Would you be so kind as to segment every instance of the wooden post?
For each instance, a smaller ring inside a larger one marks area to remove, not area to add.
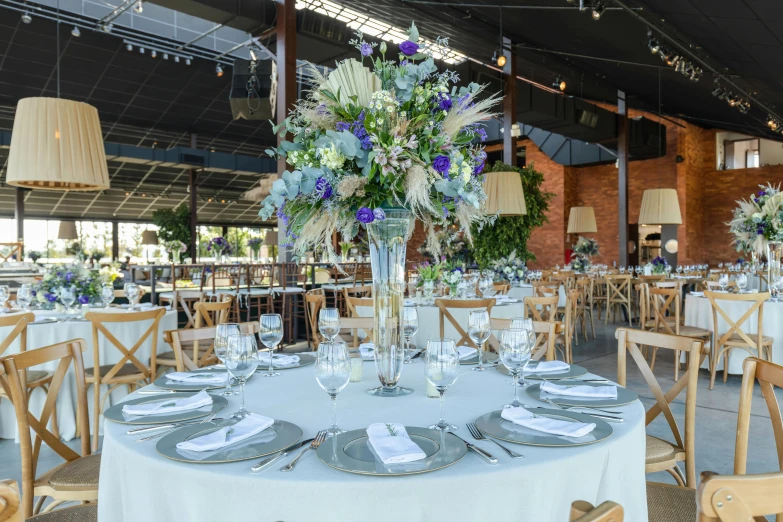
[[[276,118],[278,125],[287,117],[289,110],[293,108],[297,97],[296,56],[296,17],[295,0],[276,0],[277,10],[277,75],[278,81],[276,105]],[[290,261],[291,256],[290,248],[285,247],[287,231],[282,219],[278,219],[278,262]],[[279,159],[277,168],[279,176],[287,169],[285,159]],[[278,139],[278,145],[287,137],[281,135]]]
[[[119,261],[119,238],[118,221],[112,221],[112,261]]]
[[[24,243],[24,201],[25,189],[19,187],[15,187],[15,209],[16,231],[17,241]],[[18,261],[21,262],[24,260],[24,248],[20,251]]]
[[[503,71],[505,81],[504,94],[503,129],[503,159],[504,163],[514,166],[517,164],[517,138],[511,135],[511,126],[516,123],[517,115],[516,61],[516,56],[512,50],[512,45],[510,39],[503,37],[503,54],[506,58],[506,62]]]
[[[196,263],[198,258],[197,239],[197,184],[196,186],[198,172],[192,168],[189,173],[190,212],[190,241],[189,250],[192,263]],[[197,139],[197,134],[191,134],[190,141],[190,147],[196,149]]]
[[[626,266],[628,263],[628,131],[628,122],[626,102],[626,96],[624,91],[618,90],[618,181],[618,218],[619,240],[619,257],[618,262],[619,266]]]

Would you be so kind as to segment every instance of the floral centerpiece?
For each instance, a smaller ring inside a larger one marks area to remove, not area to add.
[[[665,258],[661,256],[657,256],[651,261],[652,269],[652,273],[657,275],[664,274],[667,270],[668,262]]]
[[[457,296],[457,288],[460,282],[464,281],[464,270],[458,266],[446,266],[441,273],[441,279],[443,283],[449,287],[451,296]]]
[[[33,263],[37,264],[38,260],[42,257],[41,253],[37,251],[29,251],[28,254]]]
[[[232,246],[223,236],[218,236],[211,239],[207,245],[207,252],[214,253],[216,256],[221,257],[230,255],[232,252]]]
[[[98,277],[100,278],[101,284],[113,284],[116,279],[121,275],[118,267],[118,263],[113,263],[110,265],[108,265],[101,268],[98,273]]]
[[[439,279],[442,266],[440,263],[435,263],[425,262],[416,266],[416,268],[418,275],[417,287],[421,287],[427,282],[436,283]]]
[[[577,254],[572,254],[572,259],[570,264],[571,270],[577,273],[587,273],[590,269],[592,265],[589,257],[585,255]]]
[[[760,256],[765,253],[766,247],[769,242],[783,242],[783,194],[780,189],[780,184],[776,187],[769,184],[766,186],[760,185],[761,190],[750,196],[748,200],[737,201],[738,206],[734,211],[734,218],[728,224],[734,237],[734,244],[737,251],[753,252]]]
[[[577,241],[576,245],[574,247],[574,253],[580,255],[590,257],[594,256],[599,254],[599,247],[597,239],[586,237],[580,236]]]
[[[171,258],[172,262],[176,262],[177,260],[181,259],[181,255],[187,251],[187,246],[182,241],[176,240],[172,240],[164,243],[164,248]]]
[[[259,257],[259,253],[264,241],[260,238],[251,238],[246,241],[248,246],[251,250],[256,261]]]
[[[80,264],[71,265],[57,265],[48,269],[35,289],[36,300],[42,304],[55,303],[59,302],[60,290],[64,287],[73,287],[78,304],[88,304],[90,300],[100,297],[102,281],[100,277]]]
[[[512,284],[523,281],[527,271],[525,263],[523,259],[517,257],[515,250],[507,257],[501,258],[492,262],[492,268],[494,271],[496,280],[505,280]]]

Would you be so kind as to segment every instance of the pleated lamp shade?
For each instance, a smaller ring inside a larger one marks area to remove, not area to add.
[[[59,225],[58,235],[58,239],[63,240],[78,240],[78,233],[75,222],[71,221],[61,221]]]
[[[676,189],[650,189],[644,191],[639,218],[639,224],[663,225],[666,224],[682,224],[682,220],[680,210],[677,193]]]
[[[487,172],[484,187],[485,192],[488,197],[486,204],[486,214],[494,214],[499,211],[501,216],[520,216],[526,214],[526,207],[523,188],[520,173],[511,171],[513,172]]]
[[[278,232],[274,231],[275,230],[271,230],[266,233],[265,239],[265,243],[268,245],[277,245],[278,243]]]
[[[146,230],[142,232],[142,236],[141,245],[158,245],[158,238],[156,232],[152,230]]]
[[[597,227],[593,207],[573,207],[570,209],[567,233],[569,234],[592,233],[597,233]]]
[[[7,177],[8,184],[25,188],[67,191],[94,191],[108,189],[110,185],[101,128],[97,109],[90,105],[69,100],[39,97],[21,99],[16,108],[8,162]]]

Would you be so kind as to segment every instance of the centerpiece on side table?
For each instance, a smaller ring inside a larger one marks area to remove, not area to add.
[[[36,300],[45,308],[63,304],[60,298],[62,288],[72,288],[77,304],[84,305],[94,301],[100,296],[101,288],[104,281],[104,275],[89,270],[79,263],[70,265],[56,265],[49,268],[35,288]],[[112,281],[110,272],[106,272],[105,278]]]
[[[173,263],[177,263],[181,259],[181,255],[187,251],[187,246],[181,241],[177,240],[173,240],[167,242],[163,244],[165,250],[168,254]]]
[[[261,247],[263,244],[263,240],[260,238],[251,238],[246,241],[248,246],[251,250],[253,254],[253,261],[259,261],[259,254]]]
[[[417,286],[423,288],[424,297],[428,300],[433,298],[435,288],[441,274],[442,265],[438,263],[425,262],[417,265],[416,269],[418,274]]]
[[[521,284],[525,277],[527,271],[525,262],[522,258],[518,258],[515,250],[507,257],[501,258],[492,262],[492,268],[494,271],[496,280],[504,280],[513,285]]]
[[[411,24],[407,40],[400,44],[399,64],[386,58],[386,43],[379,44],[380,57],[372,60],[376,45],[364,41],[360,32],[351,42],[372,65],[373,71],[354,60],[342,61],[326,78],[313,68],[318,85],[275,130],[293,135],[293,141],[285,141],[269,154],[277,158],[284,157],[294,170],[285,172],[273,184],[259,214],[264,220],[276,215],[282,221],[296,258],[320,244],[334,261],[336,257],[331,243],[333,234],[338,231],[345,242],[354,238],[362,225],[367,228],[373,277],[375,362],[382,387],[370,391],[372,395],[395,396],[411,392],[397,385],[403,365],[402,321],[406,245],[413,229],[413,218],[421,221],[427,233],[427,243],[437,243],[436,228],[456,223],[468,242],[472,241],[471,226],[493,220],[484,211],[483,169],[486,156],[483,147],[473,142],[487,135],[479,123],[491,117],[490,108],[497,103],[497,96],[477,97],[483,88],[475,83],[465,87],[452,86],[459,79],[453,71],[438,72],[433,57],[447,55],[447,40],[439,39],[433,44],[420,45],[417,28]],[[438,256],[437,245],[429,250]]]
[[[599,250],[598,241],[592,238],[580,236],[578,239],[573,251],[572,256],[571,267],[574,272],[581,273],[585,273],[589,271],[592,265],[592,257],[599,254]]]
[[[737,251],[748,251],[754,254],[754,260],[766,252],[768,272],[767,280],[769,285],[781,276],[781,256],[783,256],[783,193],[780,189],[780,184],[776,187],[769,184],[766,186],[760,185],[761,190],[746,200],[737,201],[738,206],[734,211],[734,219],[728,223],[731,232],[734,236],[734,243]]]
[[[656,275],[660,275],[666,273],[668,265],[668,261],[662,256],[656,256],[651,262],[652,268],[651,272]]]
[[[221,263],[228,263],[228,257],[232,252],[231,244],[222,236],[218,236],[211,239],[207,245],[207,252],[214,253],[217,260]]]

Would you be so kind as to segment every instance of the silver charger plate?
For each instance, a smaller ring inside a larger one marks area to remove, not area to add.
[[[479,430],[485,434],[504,441],[533,446],[564,447],[582,446],[599,442],[609,437],[613,431],[611,426],[605,421],[581,413],[550,409],[537,408],[530,410],[537,415],[563,420],[571,420],[586,423],[594,423],[596,426],[591,433],[579,438],[552,435],[520,426],[501,418],[501,410],[488,413],[476,419],[475,423]]]
[[[179,429],[161,438],[156,445],[157,452],[163,456],[176,461],[200,464],[210,464],[234,462],[258,458],[281,451],[298,442],[301,438],[303,433],[300,427],[287,421],[276,420],[271,427],[249,438],[218,450],[206,452],[182,452],[175,447],[178,443],[208,434],[226,426],[235,424],[236,420],[225,421],[191,425]]]
[[[274,365],[274,370],[286,370],[291,369],[298,368],[310,365],[314,363],[316,359],[314,355],[310,354],[296,354],[299,358],[299,362],[293,365],[283,366]],[[265,363],[259,362],[258,366],[256,371],[266,371],[268,368],[268,362]]]
[[[586,374],[587,370],[583,367],[572,364],[568,371],[560,372],[546,372],[538,374],[534,372],[524,374],[525,379],[538,380],[551,380],[572,379]],[[506,366],[501,363],[497,367],[497,371],[505,375],[511,375]],[[536,362],[530,362],[529,366],[535,367]]]
[[[486,351],[484,351],[483,356],[483,360],[484,364],[494,364],[498,362],[499,357],[497,353]],[[461,365],[478,365],[478,352],[471,357],[459,360]]]
[[[465,443],[453,435],[436,430],[405,426],[406,430],[411,439],[425,452],[426,458],[421,460],[402,464],[384,464],[372,451],[365,429],[349,431],[326,440],[317,448],[317,454],[320,460],[332,468],[351,473],[375,476],[399,476],[432,472],[449,466],[459,461],[468,452]]]
[[[225,388],[225,383],[219,384],[207,384],[191,383],[169,382],[165,374],[155,380],[153,384],[159,388],[163,389],[179,391],[199,391],[203,389],[209,390]],[[194,371],[188,373],[216,373],[225,374],[226,370],[225,368],[219,369],[205,369],[194,370]],[[239,383],[233,377],[231,381],[232,386]]]
[[[635,392],[617,385],[617,396],[615,399],[605,398],[584,398],[553,395],[549,394],[547,398],[560,405],[571,406],[606,407],[626,405],[638,400],[638,396]],[[526,394],[535,399],[541,400],[541,383],[525,387]],[[605,385],[580,381],[570,381],[564,380],[557,383],[559,385],[582,385],[594,387],[599,387]]]
[[[166,415],[162,414],[139,416],[135,416],[130,420],[126,419],[122,411],[123,406],[127,404],[132,405],[149,403],[154,402],[168,402],[192,396],[196,394],[192,392],[188,393],[165,394],[146,396],[116,404],[105,410],[104,415],[106,419],[120,424],[143,425],[165,424],[174,422],[178,422],[201,418],[221,410],[227,405],[227,401],[224,397],[218,396],[212,396],[213,401],[211,406],[205,406],[199,409],[195,410],[180,412]]]

